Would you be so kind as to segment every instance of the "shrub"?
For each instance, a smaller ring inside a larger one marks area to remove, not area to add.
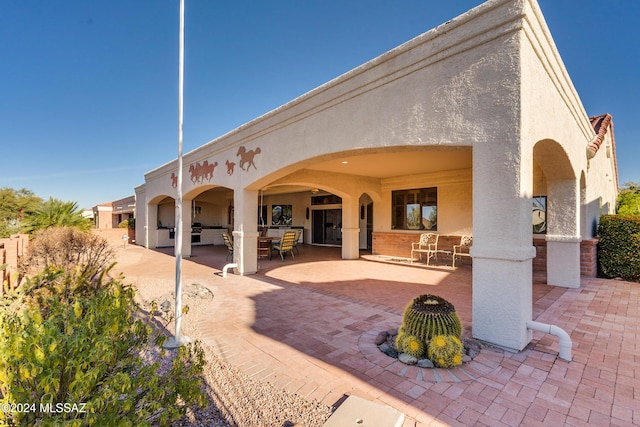
[[[47,267],[52,266],[67,270],[80,269],[89,275],[91,281],[110,266],[116,254],[106,240],[99,236],[84,232],[72,227],[54,227],[37,231],[32,237],[27,255],[20,263],[20,269],[25,274],[35,274]]]
[[[117,279],[110,279],[96,287],[94,292],[81,291],[89,278],[86,272],[48,268],[30,281],[36,282],[27,287],[33,291],[22,300],[21,310],[13,312],[7,309],[0,311],[0,403],[28,402],[35,405],[32,412],[0,412],[0,425],[152,425],[166,425],[184,415],[186,408],[196,403],[203,405],[204,397],[201,390],[204,353],[198,342],[180,348],[168,373],[160,376],[158,363],[144,362],[144,351],[151,348],[152,328],[137,316],[138,307],[134,300],[134,290]],[[40,410],[44,405],[77,404],[76,411],[44,412]]]
[[[598,245],[598,258],[602,272],[607,277],[620,277],[626,280],[633,281],[640,281],[640,215],[603,215],[600,219],[600,223],[598,227],[598,234],[600,239]]]
[[[134,229],[135,227],[135,220],[134,218],[130,218],[122,221],[118,224],[118,228],[125,228]]]

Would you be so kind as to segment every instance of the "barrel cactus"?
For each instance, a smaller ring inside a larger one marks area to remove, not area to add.
[[[400,342],[401,347],[398,347],[399,351],[414,357],[418,359],[424,355],[425,351],[425,343],[419,339],[415,336],[411,335],[403,335],[403,336]]]
[[[403,329],[409,335],[415,336],[420,340],[425,343],[429,342],[433,337],[441,335],[447,335],[456,337],[460,339],[462,335],[462,324],[453,304],[438,296],[427,294],[418,297],[411,301],[405,309],[403,316]]]
[[[403,352],[404,344],[403,342],[405,337],[407,336],[406,332],[405,332],[400,328],[395,338],[395,345],[397,350],[401,353]]]
[[[462,363],[463,347],[462,343],[458,337],[449,335],[437,335],[430,340],[427,347],[427,354],[429,359],[434,362],[435,365],[442,368],[449,368],[457,366]]]

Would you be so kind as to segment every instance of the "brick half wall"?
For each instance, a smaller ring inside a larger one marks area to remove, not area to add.
[[[412,243],[417,243],[420,238],[420,234],[385,232],[374,232],[372,235],[372,253],[374,254],[406,258],[410,258],[411,254]],[[453,252],[453,246],[460,244],[460,235],[440,235],[438,242],[438,250]],[[461,261],[456,261],[456,264],[470,263],[471,257],[462,257]]]
[[[372,235],[373,242],[372,247],[372,254],[409,258],[411,254],[411,244],[419,241],[420,234],[385,232],[374,232]],[[580,249],[580,266],[581,276],[588,277],[597,277],[597,247],[598,239],[586,239],[581,242]],[[547,252],[545,239],[542,238],[538,239],[533,239],[533,245],[536,249],[536,258],[533,259],[533,271],[536,272],[546,273],[546,256]],[[440,235],[439,240],[438,249],[452,251],[454,244],[458,244],[460,240],[460,236],[456,236]]]

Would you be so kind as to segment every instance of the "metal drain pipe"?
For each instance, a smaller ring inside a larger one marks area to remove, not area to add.
[[[560,350],[559,351],[559,357],[562,359],[570,362],[572,359],[572,341],[568,333],[561,328],[557,326],[534,321],[527,321],[526,325],[528,329],[534,330],[550,334],[558,337]]]
[[[237,268],[239,264],[235,263],[229,263],[224,266],[222,270],[222,277],[225,278],[227,277],[227,272],[229,268]]]

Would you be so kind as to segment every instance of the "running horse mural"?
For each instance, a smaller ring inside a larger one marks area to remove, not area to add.
[[[254,150],[246,150],[245,146],[240,146],[236,155],[240,157],[239,167],[243,170],[248,171],[252,165],[257,171],[257,168],[253,160],[256,155],[261,153],[259,146]],[[246,170],[244,165],[247,164]]]
[[[214,170],[218,163],[216,162],[210,163],[206,160],[201,164],[198,162],[189,166],[189,172],[191,177],[191,181],[195,184],[203,182],[205,179],[209,181],[213,178]]]

